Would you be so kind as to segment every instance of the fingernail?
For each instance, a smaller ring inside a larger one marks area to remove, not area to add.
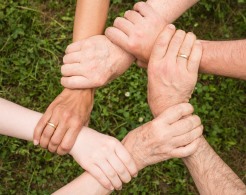
[[[39,144],[39,141],[38,140],[34,140],[33,143],[35,146]]]
[[[114,189],[113,185],[112,187],[111,185],[110,190],[113,191]]]
[[[174,28],[175,30],[175,26],[173,24],[169,24],[168,27],[173,30]]]
[[[133,177],[135,178],[139,175],[137,174],[133,175]]]

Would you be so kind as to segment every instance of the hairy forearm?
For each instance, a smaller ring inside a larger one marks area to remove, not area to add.
[[[165,23],[172,23],[179,17],[188,9],[198,2],[198,0],[181,0],[177,1],[169,0],[147,0],[146,2],[153,8],[161,15]]]
[[[201,72],[231,77],[242,79],[246,80],[246,66],[245,62],[246,56],[246,40],[239,40],[235,41],[202,41],[203,51],[203,56],[201,61],[200,70]]]
[[[200,146],[196,152],[192,155],[182,159],[189,170],[198,189],[200,193],[204,195],[217,194],[230,195],[234,194],[241,195],[245,194],[246,188],[244,184],[226,163],[221,159],[207,142],[203,136],[200,143]]]
[[[73,41],[75,42],[88,37],[95,35],[102,34],[104,29],[108,11],[109,5],[110,0],[77,0],[76,11],[74,25],[73,37]]]

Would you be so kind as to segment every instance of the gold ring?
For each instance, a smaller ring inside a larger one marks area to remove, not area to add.
[[[180,54],[177,56],[185,59],[188,59],[188,56],[184,54]]]
[[[46,124],[50,126],[55,129],[56,129],[56,127],[53,123],[49,122]]]

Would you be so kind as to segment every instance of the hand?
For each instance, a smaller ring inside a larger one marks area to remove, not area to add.
[[[50,105],[38,123],[35,129],[34,134],[34,145],[40,144],[40,146],[44,148],[48,148],[50,152],[56,152],[60,155],[63,155],[69,152],[73,145],[83,125],[88,124],[90,114],[93,106],[94,92],[91,90],[73,90],[65,89]],[[56,127],[55,128],[51,126],[52,124]],[[49,121],[51,125],[48,125]]]
[[[81,41],[73,43],[66,48],[66,54],[63,59],[64,64],[61,68],[61,72],[63,76],[61,80],[61,83],[64,87],[73,89],[77,88],[91,88],[100,87],[105,85],[109,82],[122,74],[129,68],[131,64],[134,60],[134,57],[124,51],[107,39],[107,37],[102,35],[97,35]]]
[[[197,150],[203,130],[203,126],[201,125],[201,121],[199,117],[195,115],[190,115],[193,111],[193,107],[187,103],[182,103],[169,108],[159,116],[152,121],[128,133],[122,142],[127,150],[130,152],[137,166],[138,170],[140,170],[147,166],[172,158],[181,158],[186,157],[192,154]]]
[[[124,17],[119,17],[115,19],[113,26],[106,29],[105,34],[112,42],[125,50],[133,55],[138,59],[137,64],[141,67],[147,67],[151,52],[155,41],[158,35],[167,24],[164,20],[148,3],[143,2],[139,2],[134,5],[134,10],[129,10],[125,12]]]
[[[86,127],[84,127],[79,135],[75,144],[70,153],[79,164],[93,176],[106,188],[110,190],[116,189],[120,190],[122,186],[122,182],[127,183],[131,180],[131,176],[135,176],[137,173],[137,169],[135,163],[128,152],[120,142],[116,139],[112,137],[99,133],[96,131]]]
[[[196,36],[192,33],[185,33],[184,31],[180,30],[175,31],[175,27],[170,23],[163,31],[159,36],[156,41],[150,59],[148,67],[148,99],[149,105],[154,116],[158,116],[162,112],[169,107],[179,103],[188,102],[190,98],[197,81],[198,74],[198,70],[202,54],[202,47],[200,42],[196,40]],[[187,58],[181,57],[180,58],[180,54],[183,54],[187,56]]]

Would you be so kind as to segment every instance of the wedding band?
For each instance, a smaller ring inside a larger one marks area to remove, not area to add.
[[[49,122],[46,124],[50,126],[55,129],[56,129],[56,127],[53,123]]]
[[[182,57],[180,58],[188,59],[188,56],[184,54],[180,54],[176,57]]]

